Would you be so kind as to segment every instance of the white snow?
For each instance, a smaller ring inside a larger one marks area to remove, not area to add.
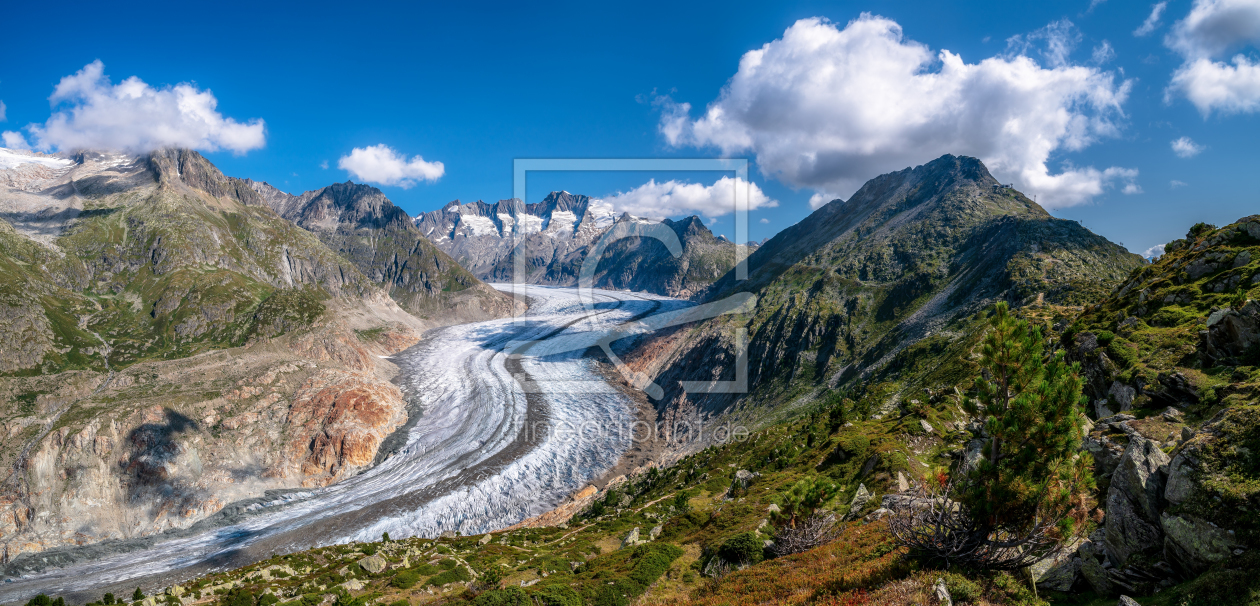
[[[511,215],[503,213],[498,213],[497,216],[501,224],[504,226],[502,236],[505,237],[509,236],[512,231],[515,221]]]
[[[594,226],[598,229],[603,229],[610,226],[615,222],[617,215],[612,205],[602,200],[591,200],[588,205],[587,212],[594,220]]]
[[[460,225],[466,225],[476,236],[489,235],[499,236],[499,232],[493,222],[490,218],[477,215],[467,214],[460,214]]]
[[[545,228],[548,234],[554,236],[558,235],[563,232],[571,235],[577,221],[576,215],[570,211],[553,211]]]
[[[70,167],[74,162],[70,160],[55,157],[37,156],[25,152],[4,148],[0,148],[0,170],[16,168],[24,164],[35,164],[55,169],[60,169]]]
[[[518,217],[519,223],[519,233],[523,235],[542,232],[544,221],[542,217],[528,214],[523,214]]]

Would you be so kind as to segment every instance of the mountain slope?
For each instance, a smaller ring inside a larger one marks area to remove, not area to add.
[[[263,183],[248,181],[247,185],[276,213],[312,233],[351,262],[373,281],[387,287],[392,297],[412,313],[443,323],[484,320],[509,315],[513,308],[511,300],[483,283],[424,238],[406,213],[397,207],[377,188],[347,182],[292,196]]]
[[[400,389],[389,381],[398,369],[382,358],[416,343],[422,331],[434,326],[406,313],[352,264],[309,232],[278,216],[245,181],[226,177],[195,151],[164,150],[141,156],[84,152],[73,157],[52,157],[0,149],[0,380],[0,527],[0,561],[51,548],[141,537],[191,525],[216,513],[233,501],[261,497],[266,490],[325,485],[370,467],[383,440],[409,418]]]
[[[625,214],[616,217],[610,205],[586,196],[554,191],[541,202],[528,205],[518,200],[504,200],[494,204],[453,202],[442,209],[418,215],[414,221],[424,235],[483,280],[510,281],[515,279],[513,247],[524,257],[525,282],[562,286],[574,286],[594,247],[618,225],[647,227],[651,222]],[[695,216],[679,221],[663,221],[678,237],[684,254],[675,259],[661,243],[652,238],[632,236],[611,242],[597,261],[593,285],[602,288],[628,289],[686,298],[696,295],[734,266],[735,248],[731,242],[717,238]]]
[[[833,201],[757,249],[749,258],[749,281],[737,282],[731,271],[709,289],[704,300],[715,301],[738,292],[753,292],[759,298],[753,316],[717,318],[650,341],[642,351],[653,353],[635,361],[636,367],[655,375],[667,394],[660,406],[669,418],[683,418],[698,422],[742,402],[740,409],[758,417],[786,404],[788,409],[814,400],[830,389],[872,390],[883,369],[908,363],[938,365],[940,352],[967,331],[955,324],[993,301],[1078,303],[1092,294],[1106,292],[1144,261],[1074,222],[1055,219],[1021,193],[1000,186],[977,159],[947,155],[927,164],[871,179],[849,201]],[[733,380],[734,334],[737,327],[748,330],[751,396],[681,394],[678,380]],[[893,380],[883,390],[875,412],[886,411],[912,389],[905,380]],[[926,360],[897,360],[901,353],[928,338],[935,344]]]

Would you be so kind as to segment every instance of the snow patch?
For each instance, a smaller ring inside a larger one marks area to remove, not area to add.
[[[499,236],[499,232],[493,222],[490,218],[477,215],[460,215],[460,224],[468,227],[476,236],[489,235]]]
[[[75,163],[70,160],[60,158],[43,156],[36,156],[25,152],[4,148],[0,148],[0,170],[17,168],[19,166],[26,164],[35,164],[55,169],[60,169],[67,168]]]

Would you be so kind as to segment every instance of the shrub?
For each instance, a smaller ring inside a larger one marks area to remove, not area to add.
[[[717,554],[723,559],[729,562],[741,564],[754,564],[762,560],[763,544],[753,532],[746,532],[726,539],[719,548]]]
[[[471,579],[465,567],[456,567],[431,577],[426,584],[437,586],[458,582],[465,582]]]
[[[581,596],[573,589],[564,585],[550,585],[540,588],[533,596],[540,602],[541,606],[582,606]]]
[[[1115,336],[1112,332],[1103,330],[1099,332],[1096,337],[1097,341],[1099,345],[1105,347],[1111,343],[1115,337]]]
[[[391,579],[390,584],[394,587],[405,590],[413,587],[419,582],[421,575],[417,570],[408,569],[400,572]]]
[[[1215,230],[1217,226],[1204,222],[1200,222],[1193,225],[1190,229],[1187,235],[1187,239],[1194,240],[1207,234]]]
[[[514,587],[510,586],[504,589],[488,591],[479,594],[473,601],[474,606],[533,606],[533,601],[525,591],[519,587]]]
[[[367,556],[372,556],[377,553],[377,549],[375,545],[370,543],[364,545],[360,550]]]

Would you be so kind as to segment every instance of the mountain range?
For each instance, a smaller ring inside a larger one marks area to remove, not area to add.
[[[624,230],[625,237],[615,239],[617,227],[647,226],[655,222],[623,213],[618,215],[607,202],[563,191],[551,193],[540,202],[529,204],[513,199],[490,204],[479,201],[463,204],[455,201],[438,210],[417,215],[413,221],[423,234],[480,279],[496,282],[514,282],[516,256],[521,256],[523,282],[561,286],[577,286],[584,262],[595,261],[593,285],[602,288],[643,291],[684,298],[693,297],[735,266],[735,251],[731,241],[715,236],[695,215],[678,221],[663,221],[677,236],[683,252],[675,258],[663,243],[653,238],[636,236],[633,229]],[[594,260],[590,253],[605,239],[604,253]]]

